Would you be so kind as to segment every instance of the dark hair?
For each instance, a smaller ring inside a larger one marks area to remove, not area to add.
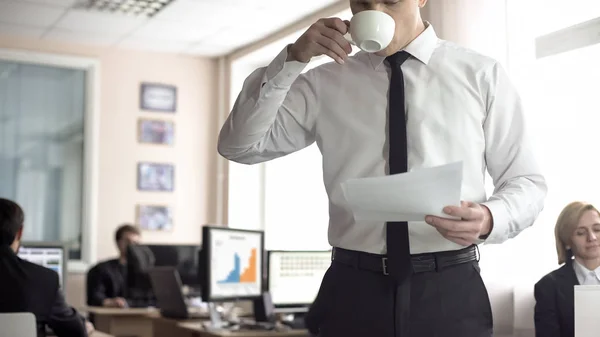
[[[24,222],[24,212],[18,204],[8,199],[0,198],[0,245],[11,245],[14,241],[18,232],[22,229]]]
[[[140,235],[140,233],[139,229],[133,226],[128,224],[123,224],[125,225],[122,225],[116,230],[115,235],[115,241],[118,243],[123,237],[125,235],[129,233]]]

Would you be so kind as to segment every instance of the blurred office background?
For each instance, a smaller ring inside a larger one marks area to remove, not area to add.
[[[246,77],[253,69],[266,65],[287,44],[293,42],[316,18],[336,16],[349,20],[348,1],[320,0],[289,1],[207,0],[156,1],[165,7],[151,16],[120,14],[121,7],[114,5],[115,11],[99,10],[112,7],[109,0],[90,9],[73,0],[0,0],[0,196],[13,198],[23,205],[27,215],[25,236],[28,241],[64,241],[69,247],[68,301],[77,307],[83,305],[85,272],[91,264],[116,254],[112,232],[122,222],[135,222],[138,204],[171,205],[174,223],[171,231],[147,231],[142,234],[145,243],[166,244],[199,244],[202,224],[226,224],[234,228],[266,230],[266,249],[319,250],[330,249],[327,242],[328,206],[322,181],[320,153],[315,145],[279,160],[253,166],[237,165],[217,156],[216,136]],[[431,0],[422,14],[433,24],[439,36],[496,58],[503,64],[520,91],[527,108],[531,136],[550,187],[545,209],[534,226],[503,245],[482,245],[482,272],[492,300],[497,330],[508,335],[532,330],[533,285],[541,276],[557,267],[552,227],[559,212],[570,201],[583,200],[600,205],[598,163],[595,147],[600,119],[596,85],[600,75],[600,38],[600,3],[596,0],[476,0]],[[175,168],[174,190],[170,193],[140,191],[137,187],[136,167],[139,162],[167,162]],[[166,83],[177,87],[177,110],[170,114],[140,110],[139,85],[143,82]],[[173,146],[155,146],[139,143],[137,134],[139,118],[160,118],[175,123]],[[329,60],[324,58],[313,61],[307,69]]]

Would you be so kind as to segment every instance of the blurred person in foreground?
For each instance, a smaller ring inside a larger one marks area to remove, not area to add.
[[[88,322],[74,309],[66,304],[59,282],[59,276],[55,271],[19,258],[17,254],[21,244],[25,218],[25,214],[19,205],[8,199],[0,198],[0,313],[30,312],[36,316],[38,337],[45,336],[48,326],[57,337],[84,337],[93,331],[93,326]]]

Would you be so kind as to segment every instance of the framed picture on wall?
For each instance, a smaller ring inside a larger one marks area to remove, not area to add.
[[[138,205],[136,212],[136,222],[142,230],[155,231],[173,231],[173,223],[172,208],[165,205]]]
[[[176,111],[177,99],[177,88],[172,85],[153,83],[142,83],[140,91],[140,108],[143,110],[162,112],[169,112],[173,113]]]
[[[165,191],[170,192],[174,190],[174,166],[170,164],[143,162],[139,163],[138,162],[137,183],[138,190],[143,191]]]
[[[170,121],[149,119],[139,119],[138,124],[138,141],[141,143],[153,144],[168,145],[173,145],[174,141],[174,122]]]

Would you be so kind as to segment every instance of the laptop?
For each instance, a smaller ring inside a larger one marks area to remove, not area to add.
[[[182,283],[177,269],[173,267],[154,267],[149,272],[150,279],[159,310],[162,316],[166,318],[182,320],[185,319],[206,319],[210,317],[207,312],[200,312],[188,307],[182,292]]]

